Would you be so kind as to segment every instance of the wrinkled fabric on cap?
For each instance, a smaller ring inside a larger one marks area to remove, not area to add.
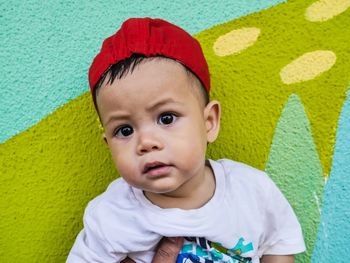
[[[94,59],[89,71],[89,79],[90,89],[92,94],[96,85],[104,73],[109,69],[111,65],[130,57],[134,53],[139,53],[148,57],[160,55],[179,61],[193,72],[203,84],[209,94],[210,88],[210,79],[208,66],[199,42],[188,33],[179,27],[166,21],[161,19],[143,18],[130,18],[124,22],[119,30],[113,35],[104,40],[101,50]]]

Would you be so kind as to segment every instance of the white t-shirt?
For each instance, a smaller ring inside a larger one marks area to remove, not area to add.
[[[142,190],[131,187],[121,177],[111,183],[106,191],[88,204],[84,217],[84,229],[80,232],[66,262],[72,263],[89,262],[119,262],[127,256],[138,262],[151,262],[154,255],[154,249],[163,236],[171,237],[178,236],[187,237],[177,262],[241,262],[259,262],[259,258],[264,254],[277,255],[296,254],[305,251],[305,246],[300,225],[290,205],[280,191],[268,176],[263,172],[244,164],[225,159],[216,161],[208,160],[215,174],[216,186],[214,195],[205,205],[198,209],[186,210],[177,208],[163,209],[151,203],[144,195]]]

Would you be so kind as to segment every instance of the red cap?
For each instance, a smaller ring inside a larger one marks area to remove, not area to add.
[[[124,22],[119,30],[113,35],[104,40],[101,50],[94,59],[89,71],[89,81],[91,92],[93,93],[94,88],[107,69],[112,65],[129,57],[134,53],[139,53],[148,57],[161,55],[178,61],[190,69],[199,79],[209,94],[210,86],[210,79],[208,66],[201,48],[199,42],[188,33],[179,27],[161,19],[143,18],[130,18]]]

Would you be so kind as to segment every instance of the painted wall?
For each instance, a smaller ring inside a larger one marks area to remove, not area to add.
[[[33,1],[1,2],[1,85],[3,91],[0,101],[0,262],[64,262],[77,234],[82,226],[82,215],[87,202],[104,190],[109,183],[118,176],[102,141],[98,122],[88,91],[87,70],[103,39],[114,33],[125,18],[136,16],[149,16],[165,18],[185,28],[201,42],[208,61],[212,77],[212,97],[221,101],[223,110],[222,129],[218,140],[209,148],[208,158],[231,158],[267,171],[280,187],[292,205],[301,221],[307,245],[307,252],[298,256],[297,262],[349,262],[350,210],[350,101],[349,97],[350,73],[350,0],[290,1],[273,0],[255,1],[182,1],[116,1]]]

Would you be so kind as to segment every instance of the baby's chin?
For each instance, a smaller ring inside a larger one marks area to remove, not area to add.
[[[175,183],[169,178],[162,178],[161,180],[157,179],[159,181],[158,182],[151,186],[139,185],[141,184],[134,183],[126,180],[128,184],[135,188],[142,190],[144,193],[149,193],[152,195],[167,195],[170,197],[174,194],[179,187],[179,185]]]
[[[152,195],[159,195],[171,197],[176,197],[176,194],[178,187],[163,185],[164,186],[160,186],[149,189],[142,189],[144,193],[149,193]]]

